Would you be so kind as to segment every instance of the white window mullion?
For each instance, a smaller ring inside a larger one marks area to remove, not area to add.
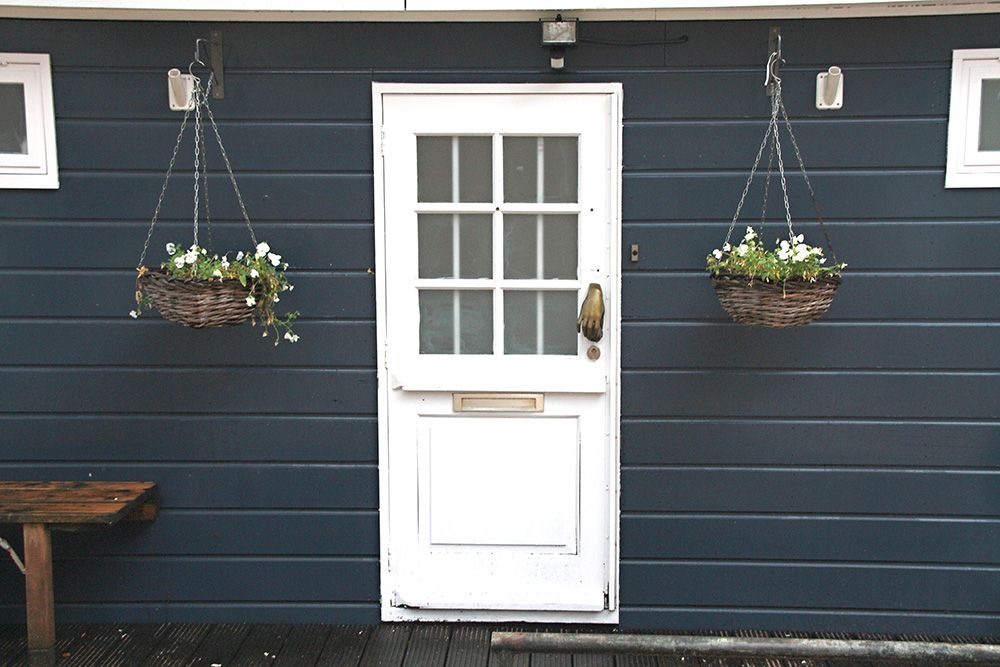
[[[537,140],[536,187],[536,199],[538,204],[543,204],[545,199],[545,173],[544,138],[539,136]],[[536,217],[536,279],[544,280],[544,215],[539,213]],[[543,292],[539,291],[536,296],[536,354],[544,354],[544,297]]]
[[[494,287],[493,291],[494,355],[502,356],[504,352],[504,315],[503,292],[499,285],[504,277],[503,256],[504,258],[503,215],[500,204],[503,200],[503,176],[502,135],[496,133],[493,137],[493,202],[494,206],[493,215],[493,273]]]

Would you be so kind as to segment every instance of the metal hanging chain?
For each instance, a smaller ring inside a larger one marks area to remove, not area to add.
[[[777,126],[777,119],[779,107],[783,106],[781,99],[781,80],[775,76],[775,91],[772,100],[772,117],[775,127],[773,138],[778,165],[786,220],[789,234],[789,241],[794,242],[795,235],[792,224],[785,172],[783,159],[780,138]]]
[[[199,131],[196,135],[200,147],[202,166],[202,193],[204,200],[204,216],[208,240],[206,248],[211,251],[213,245],[211,211],[208,184],[208,171],[207,150],[203,122]],[[214,81],[214,75],[210,75],[208,84],[204,92],[204,96],[207,101],[210,94],[212,85]]]
[[[226,151],[219,132],[218,127],[209,103],[207,97],[204,101],[205,112],[206,111],[227,170],[233,189],[235,193],[245,222],[254,246],[259,245],[251,224],[240,190],[238,186]]]
[[[211,215],[208,188],[207,156],[205,136],[203,111],[207,114],[227,170],[228,175],[238,201],[243,218],[254,246],[259,245],[250,221],[248,213],[240,191],[208,100],[215,75],[210,75],[207,86],[202,89],[199,77],[194,77],[192,94],[195,101],[194,108],[185,110],[181,125],[174,147],[138,263],[138,268],[143,266],[169,183],[192,110],[195,112],[194,166],[193,244],[198,245],[198,238],[200,207],[200,190],[204,191],[206,221],[209,245],[212,243],[211,230]]]
[[[145,259],[155,226],[157,222],[165,195],[187,125],[191,110],[187,109],[184,114],[180,129],[176,139],[172,154],[161,189],[144,245],[138,262],[137,267],[142,267]]]
[[[831,254],[834,263],[838,262],[836,254],[827,229],[810,179],[806,171],[799,147],[790,122],[789,117],[782,100],[779,98],[780,111],[790,138],[800,169],[802,175],[811,199],[821,230]],[[778,87],[778,93],[780,97],[780,81]]]
[[[764,236],[764,229],[766,225],[766,216],[769,200],[770,185],[773,172],[773,165],[775,154],[774,145],[772,141],[769,157],[761,209],[760,220],[760,230],[759,234],[762,240]]]
[[[725,239],[725,244],[729,243],[753,180],[758,168],[764,150],[768,143],[770,138],[777,128],[775,113],[772,115],[762,142],[757,153],[752,167],[733,217]]]
[[[195,79],[194,95],[195,99],[195,128],[194,149],[193,200],[193,245],[198,247],[199,215],[200,211],[199,198],[200,176],[200,138],[203,131],[202,126],[202,91],[199,80]]]

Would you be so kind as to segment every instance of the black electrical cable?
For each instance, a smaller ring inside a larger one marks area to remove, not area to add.
[[[686,34],[676,38],[658,40],[638,41],[628,41],[610,40],[587,38],[579,38],[577,43],[584,43],[613,46],[640,46],[671,45],[682,44],[689,41],[689,37]]]

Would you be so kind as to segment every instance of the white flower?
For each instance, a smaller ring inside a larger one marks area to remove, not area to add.
[[[229,268],[230,264],[228,258],[224,256],[221,261],[221,266],[224,268]]]
[[[820,259],[820,261],[821,264],[825,264],[827,260],[825,259],[827,258],[824,258]]]
[[[193,264],[197,259],[198,253],[194,250],[192,250],[183,256],[184,263],[189,264]]]
[[[257,278],[259,275],[259,271],[258,273],[257,269],[252,269],[250,273],[250,276],[253,278]]]
[[[166,251],[169,255],[173,255],[176,251],[176,245],[173,243],[167,243],[166,246]]]
[[[288,291],[292,291],[294,289],[294,285],[288,285],[287,287]]]
[[[183,268],[184,264],[185,264],[185,260],[183,256],[174,259],[174,262],[177,268]]]
[[[746,234],[743,240],[750,240],[756,238],[757,234],[749,225],[746,229]]]
[[[725,243],[722,248],[723,251],[727,252],[731,251],[731,246],[729,243]]]
[[[745,243],[744,243],[737,247],[737,251],[740,256],[745,256],[748,250],[749,250],[749,246]]]
[[[246,299],[246,303],[248,307],[252,307],[256,305],[256,300],[254,296],[252,295],[248,295]]]
[[[782,240],[779,245],[781,250],[786,252],[790,250],[790,245],[788,241],[786,240]]]
[[[783,261],[787,261],[791,253],[786,249],[782,249],[777,252],[778,258]]]
[[[794,240],[799,243],[803,243],[804,241],[804,235],[801,234],[795,237],[794,236]]]
[[[239,251],[236,256],[236,260],[239,261],[243,259],[244,253],[241,251]]]
[[[284,339],[291,341],[293,340],[293,334],[292,336],[291,332],[286,332],[284,335]]]
[[[712,251],[712,255],[718,260],[721,260],[722,256],[722,251],[718,250],[720,249],[716,249]]]
[[[273,253],[268,253],[267,257],[268,257],[273,266],[277,267],[280,264],[281,256]]]
[[[217,269],[213,271],[213,277],[216,277],[221,278],[222,276],[221,270]]]
[[[265,242],[260,242],[256,247],[256,257],[260,258],[263,257],[270,252],[270,246]]]
[[[272,303],[276,303],[280,301],[280,299],[278,295],[275,295],[273,299]]]
[[[136,319],[138,316],[138,312],[135,310],[131,310],[129,314],[133,319]]]

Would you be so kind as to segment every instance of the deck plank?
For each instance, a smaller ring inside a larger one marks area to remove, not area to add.
[[[261,667],[274,665],[291,632],[293,626],[286,624],[262,624],[252,626],[250,631],[232,662],[237,665],[248,667]]]
[[[614,656],[605,654],[573,654],[573,667],[614,667]]]
[[[421,624],[414,628],[411,633],[403,663],[403,667],[444,667],[447,657],[452,629],[446,624]]]
[[[317,662],[317,667],[357,667],[360,661],[371,633],[371,627],[359,625],[337,625],[333,626]]]
[[[274,663],[275,667],[312,667],[316,665],[331,632],[331,626],[320,624],[304,624],[293,626],[288,638]]]
[[[408,625],[394,623],[392,624],[382,624],[375,628],[371,635],[366,646],[360,663],[361,667],[401,667],[405,654],[412,628]]]
[[[204,638],[196,648],[185,667],[209,667],[214,664],[228,664],[238,651],[250,631],[251,626],[246,624],[219,624],[211,626]]]
[[[489,659],[489,646],[492,627],[477,625],[456,625],[452,630],[451,640],[449,646],[446,667],[486,667]]]
[[[184,665],[193,655],[195,651],[208,633],[211,626],[207,624],[193,624],[181,623],[164,625],[159,633],[160,642],[143,661],[134,663],[143,667],[175,667]]]

